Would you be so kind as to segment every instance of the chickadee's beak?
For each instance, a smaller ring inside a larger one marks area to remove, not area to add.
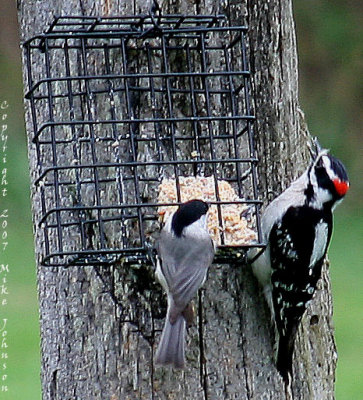
[[[159,215],[158,220],[159,224],[163,224],[164,223],[164,219],[166,211],[165,210],[161,210],[160,212],[159,210]]]

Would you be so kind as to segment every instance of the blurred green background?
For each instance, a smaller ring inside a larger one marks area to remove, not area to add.
[[[363,181],[361,175],[363,170],[362,103],[362,3],[358,1],[341,1],[304,0],[295,2],[295,12],[298,40],[300,87],[300,98],[311,133],[318,136],[322,144],[327,147],[346,164],[351,178],[351,189],[347,198],[336,212],[334,237],[330,249],[332,287],[334,298],[334,319],[338,352],[339,356],[336,387],[336,400],[363,399],[363,255],[362,236],[363,216],[362,209]],[[7,332],[8,356],[6,372],[0,368],[1,376],[6,373],[10,392],[0,398],[40,400],[40,368],[38,311],[32,229],[29,194],[29,173],[26,152],[26,141],[23,118],[21,68],[15,4],[15,0],[0,0],[0,102],[6,100],[10,105],[7,111],[7,119],[9,140],[7,154],[8,183],[9,196],[0,198],[0,210],[9,209],[8,229],[9,247],[0,261],[9,263],[10,271],[8,275],[8,305],[0,309],[0,320],[8,318]]]

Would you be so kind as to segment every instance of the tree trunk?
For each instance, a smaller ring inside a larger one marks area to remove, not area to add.
[[[153,336],[154,328],[161,330],[165,305],[159,285],[154,283],[152,274],[147,267],[128,271],[123,266],[52,268],[40,266],[43,236],[38,224],[34,224],[37,261],[40,310],[42,362],[42,387],[44,400],[84,399],[280,399],[285,398],[285,388],[272,360],[272,339],[267,308],[248,266],[212,265],[208,279],[198,297],[198,322],[188,331],[187,366],[182,372],[153,368],[153,357],[160,335]],[[172,0],[159,3],[164,13],[208,14],[224,12],[233,24],[249,23],[249,53],[253,76],[254,108],[257,119],[255,130],[259,159],[259,179],[261,199],[267,204],[304,170],[308,162],[307,147],[308,136],[298,101],[297,60],[295,35],[291,1],[252,2],[207,0],[203,2]],[[333,399],[336,356],[332,323],[332,305],[328,274],[325,270],[313,303],[304,317],[296,345],[292,391],[294,399]],[[43,31],[56,15],[130,15],[148,12],[147,2],[136,0],[117,1],[105,0],[97,2],[86,0],[41,0],[34,2],[18,0],[21,39],[25,40]],[[33,129],[29,107],[26,102],[26,123],[28,134],[34,222],[39,221],[41,214],[39,191],[34,184],[38,171],[36,151],[32,143]],[[57,71],[57,59],[52,61],[53,71]]]

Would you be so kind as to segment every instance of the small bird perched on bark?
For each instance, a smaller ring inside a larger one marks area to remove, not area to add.
[[[183,368],[185,364],[185,338],[186,324],[190,325],[193,320],[193,312],[191,301],[206,279],[207,271],[214,258],[214,246],[209,234],[207,226],[207,217],[208,205],[200,200],[191,200],[181,205],[175,213],[170,216],[161,232],[157,245],[158,261],[156,275],[167,295],[168,306],[166,318],[159,345],[156,352],[155,361],[156,365],[170,365],[176,368]]]

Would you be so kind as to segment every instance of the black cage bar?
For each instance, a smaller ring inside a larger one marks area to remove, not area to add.
[[[56,17],[46,32],[30,39],[23,44],[27,66],[27,98],[30,103],[33,131],[33,149],[36,154],[38,167],[35,183],[42,208],[39,224],[44,236],[44,253],[42,264],[51,266],[64,265],[109,264],[122,258],[129,261],[146,261],[152,252],[156,234],[160,227],[158,217],[161,207],[174,207],[183,201],[183,184],[187,186],[187,177],[207,178],[213,187],[213,196],[208,201],[217,208],[219,250],[216,259],[241,257],[241,252],[251,246],[263,246],[260,225],[260,202],[257,192],[257,160],[253,139],[254,116],[252,110],[249,67],[247,62],[245,36],[247,28],[243,26],[228,26],[224,16],[196,16],[170,15],[160,16],[143,15],[118,17]],[[242,245],[228,244],[224,227],[226,219],[226,205],[242,206],[241,213],[255,235]],[[175,186],[175,199],[162,201],[157,195],[163,179]],[[234,190],[235,197],[224,199],[220,181],[226,181]]]

